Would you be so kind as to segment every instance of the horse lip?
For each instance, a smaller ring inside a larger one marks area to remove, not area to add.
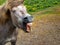
[[[26,31],[29,32],[31,31],[32,23],[27,23],[27,27],[26,25],[27,29]]]
[[[32,25],[32,23],[27,23],[27,25],[31,27]]]

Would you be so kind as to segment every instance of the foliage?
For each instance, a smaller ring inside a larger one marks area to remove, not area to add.
[[[2,3],[3,3],[7,0],[0,0],[0,5],[2,5]]]
[[[25,0],[24,4],[25,4],[29,12],[33,12],[37,11],[48,8],[48,7],[52,7],[52,6],[60,4],[60,0]]]

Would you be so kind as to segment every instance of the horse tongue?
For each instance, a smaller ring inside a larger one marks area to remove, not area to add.
[[[27,25],[27,30],[25,31],[30,32],[31,30],[31,26]]]
[[[25,31],[30,32],[31,31],[32,23],[27,23],[26,28],[28,29]]]

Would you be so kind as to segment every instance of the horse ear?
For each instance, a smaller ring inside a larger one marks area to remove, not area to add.
[[[11,13],[9,9],[7,9],[6,14],[9,18],[11,14]]]
[[[7,0],[8,2],[12,2],[16,1],[17,2],[18,1],[23,3],[25,1],[23,0]]]
[[[23,1],[25,0],[20,0],[21,3],[25,2]]]
[[[7,6],[8,4],[8,8],[10,8],[10,9],[15,6],[17,6],[24,3],[24,0],[7,0],[8,2]]]

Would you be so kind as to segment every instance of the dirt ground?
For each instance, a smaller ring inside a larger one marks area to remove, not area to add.
[[[32,31],[29,33],[24,32],[23,30],[19,30],[18,33],[19,31],[18,35],[18,39],[16,45],[60,45],[60,13],[58,14],[57,15],[58,12],[57,13],[47,14],[42,14],[42,16],[41,16],[38,14],[37,14],[33,17],[35,17],[33,24]],[[59,13],[60,11],[58,9]]]
[[[17,45],[60,45],[60,16],[55,15],[51,15],[46,17],[45,15],[42,19],[36,20],[34,21],[36,21],[34,25],[32,26],[34,26],[31,32],[29,33],[25,33],[24,31],[20,30],[19,33],[17,43]]]

